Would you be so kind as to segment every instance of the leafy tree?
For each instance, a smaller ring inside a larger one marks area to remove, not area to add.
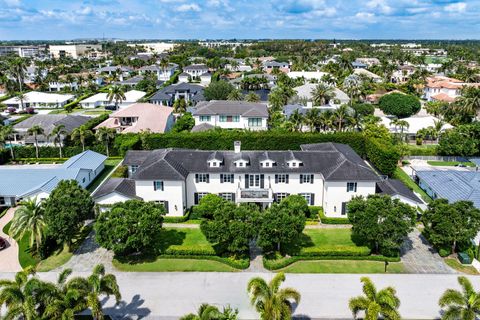
[[[249,243],[256,235],[256,227],[259,213],[257,207],[253,205],[242,204],[238,207],[235,203],[229,202],[224,202],[221,206],[217,207],[213,214],[213,220],[203,220],[200,226],[203,233],[210,243],[218,244],[221,250],[235,254],[243,254],[249,250]]]
[[[36,153],[36,158],[39,158],[38,136],[44,134],[44,129],[38,125],[35,125],[33,126],[27,130],[28,135],[32,135],[34,138],[35,147]]]
[[[9,232],[14,238],[19,239],[23,238],[25,234],[30,233],[30,246],[32,249],[35,243],[36,247],[36,252],[38,252],[40,246],[45,232],[44,209],[41,203],[35,197],[22,201],[19,208],[16,211],[10,227]]]
[[[365,320],[375,320],[381,318],[387,320],[400,320],[401,318],[398,309],[400,305],[400,301],[396,294],[396,290],[392,287],[388,287],[378,291],[372,281],[366,277],[362,277],[361,280],[363,284],[363,291],[364,295],[352,298],[349,302],[349,307],[352,312],[355,319],[357,318],[359,311],[365,311]]]
[[[455,128],[447,130],[440,135],[438,149],[439,153],[445,155],[468,156],[476,155],[479,151],[480,127],[477,122],[476,122],[471,125],[461,125]]]
[[[96,133],[96,136],[98,140],[98,141],[103,143],[106,149],[107,157],[109,157],[109,146],[114,138],[115,138],[116,133],[115,129],[111,128],[103,127],[99,127]]]
[[[199,203],[195,208],[194,206],[194,212],[196,217],[201,218],[212,219],[215,211],[219,208],[224,204],[226,203],[226,200],[225,200],[221,197],[215,194],[209,194],[202,197],[202,198]]]
[[[400,118],[403,118],[411,116],[419,112],[421,107],[420,101],[415,96],[398,93],[393,93],[382,96],[379,100],[379,106],[381,110],[387,114],[396,116]]]
[[[262,248],[264,252],[270,252],[274,250],[280,251],[282,245],[289,243],[300,236],[304,229],[306,221],[306,214],[308,211],[308,206],[306,201],[302,196],[296,195],[292,195],[283,200],[280,204],[274,204],[264,213],[261,216],[259,228],[257,244]]]
[[[372,104],[362,103],[358,104],[353,104],[352,106],[352,110],[353,108],[354,112],[362,117],[373,115],[375,109],[373,105]]]
[[[397,199],[393,199],[389,196],[383,195],[369,195],[366,199],[362,197],[355,197],[347,204],[348,217],[352,225],[352,239],[357,242],[368,245],[375,253],[380,253],[389,256],[398,254],[400,247],[408,233],[412,230],[415,222],[415,210],[410,206],[401,202]]]
[[[207,101],[212,100],[227,100],[230,93],[235,89],[232,84],[222,80],[214,82],[213,82],[208,85],[204,90],[204,96]]]
[[[462,89],[461,96],[457,99],[456,104],[462,109],[466,112],[472,114],[477,115],[480,109],[480,88],[472,86],[467,86]]]
[[[451,289],[447,289],[439,299],[439,306],[445,309],[442,315],[442,320],[456,319],[469,320],[475,320],[480,314],[480,294],[475,291],[470,281],[464,276],[458,277],[458,282],[462,288],[462,291]]]
[[[447,199],[437,199],[430,202],[427,209],[422,216],[422,221],[425,227],[424,232],[431,243],[438,248],[449,246],[453,254],[457,246],[460,243],[469,241],[475,237],[480,229],[480,210],[474,207],[473,203],[469,201],[460,201],[449,204]]]
[[[45,207],[44,218],[48,234],[59,243],[67,244],[69,248],[73,239],[80,230],[85,220],[94,216],[94,203],[89,192],[81,187],[76,180],[63,180],[58,183],[56,188],[52,191],[49,197],[45,202]]]
[[[137,252],[146,252],[154,248],[155,244],[155,240],[162,228],[163,216],[165,213],[165,208],[161,205],[150,202],[145,202],[137,200],[131,200],[121,203],[117,203],[112,206],[110,210],[100,214],[95,224],[96,238],[99,244],[108,249],[113,250],[115,254],[124,255]]]
[[[189,132],[195,125],[195,121],[191,113],[184,113],[183,115],[176,119],[176,121],[172,128],[171,132]]]
[[[300,293],[294,289],[289,287],[280,289],[281,284],[285,281],[285,274],[282,272],[276,274],[268,284],[263,278],[257,277],[251,279],[248,284],[247,289],[251,299],[251,303],[260,315],[260,319],[265,320],[276,320],[291,319],[292,309],[292,302],[298,305],[300,303],[301,297]]]

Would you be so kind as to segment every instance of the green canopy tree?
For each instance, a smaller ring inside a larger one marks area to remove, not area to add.
[[[204,90],[204,97],[205,97],[207,101],[212,100],[227,100],[230,93],[235,89],[232,84],[222,80],[218,81],[216,81],[209,84]]]

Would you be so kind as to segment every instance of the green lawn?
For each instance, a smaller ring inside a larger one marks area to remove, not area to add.
[[[16,239],[19,247],[19,261],[22,268],[25,268],[29,266],[36,266],[39,261],[39,259],[35,257],[31,254],[29,242],[30,242],[30,233],[27,232],[24,236],[24,237],[20,239]],[[11,222],[10,222],[5,225],[5,226],[2,231],[6,234],[10,233],[8,232],[10,228]]]
[[[456,166],[460,164],[462,164],[468,167],[473,167],[476,165],[470,162],[449,161],[427,161],[428,164],[432,166]]]
[[[114,169],[122,160],[123,159],[110,159],[110,158],[105,161],[105,167],[101,174],[97,176],[93,182],[87,187],[88,192],[93,192],[101,183]]]
[[[291,255],[301,255],[313,251],[333,251],[337,252],[344,251],[370,251],[365,247],[358,247],[351,239],[351,228],[337,228],[335,229],[305,229],[302,235],[298,239],[298,240],[285,247],[285,252]]]
[[[116,268],[123,271],[154,272],[159,272],[176,271],[183,272],[192,271],[213,272],[217,271],[222,272],[229,272],[238,270],[222,262],[210,260],[203,255],[198,254],[206,259],[194,259],[187,256],[182,256],[177,259],[171,256],[158,256],[140,257],[136,259],[123,258],[117,257],[113,262]],[[204,236],[200,229],[182,228],[166,228],[161,231],[155,246],[160,254],[169,254],[169,250],[173,250],[179,252],[183,250],[187,252],[206,252],[215,253],[214,249]],[[211,259],[218,259],[216,255]]]
[[[136,264],[130,264],[122,263],[115,259],[113,260],[113,264],[119,271],[144,272],[172,272],[176,271],[185,272],[228,272],[239,271],[221,262],[208,260],[186,259],[167,259],[159,258],[152,262],[147,262]]]
[[[471,275],[476,275],[480,274],[473,266],[461,264],[456,258],[445,258],[444,260],[447,265],[456,270],[462,273],[468,274]]]
[[[420,195],[423,200],[428,203],[432,200],[428,194],[424,191],[406,174],[401,168],[397,167],[395,170],[393,177],[396,179],[400,180],[409,188]]]
[[[356,273],[360,274],[377,273],[384,273],[385,266],[384,262],[353,260],[313,260],[309,261],[299,261],[292,264],[281,270],[287,273]],[[405,269],[402,263],[398,262],[388,264],[387,273],[405,273]]]

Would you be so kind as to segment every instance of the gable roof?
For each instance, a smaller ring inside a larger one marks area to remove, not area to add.
[[[86,169],[95,170],[108,158],[104,155],[90,150],[87,150],[70,158],[61,165],[65,168],[71,168]]]
[[[212,100],[198,103],[195,109],[192,114],[195,116],[198,115],[237,115],[253,117],[259,117],[268,118],[268,110],[266,105],[261,103],[253,103],[242,101],[213,100]]]
[[[95,200],[115,192],[120,194],[126,197],[134,199],[142,199],[136,195],[135,182],[133,179],[121,178],[111,178],[104,183],[100,187],[92,196]]]
[[[377,182],[377,186],[380,192],[392,196],[399,195],[418,203],[423,203],[402,181],[395,179],[386,179],[379,182]]]
[[[132,178],[136,180],[150,180],[154,179],[173,180],[184,180],[189,173],[216,172],[248,173],[257,172],[274,173],[278,172],[293,173],[321,173],[326,181],[375,181],[380,180],[376,174],[349,146],[331,143],[321,143],[319,144],[302,146],[302,151],[267,151],[242,151],[238,153],[231,151],[217,151],[174,149],[162,149],[150,151],[139,151],[129,150],[124,160],[124,165],[135,165],[139,166]],[[208,160],[213,158],[223,158],[223,165],[219,167],[208,167]],[[267,156],[278,165],[272,167],[260,167],[260,161],[265,160]],[[295,168],[290,167],[286,164],[293,159],[301,161],[303,165]],[[236,167],[234,162],[241,159],[245,160],[251,163],[246,167]]]

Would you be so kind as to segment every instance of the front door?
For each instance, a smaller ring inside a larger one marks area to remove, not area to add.
[[[250,174],[249,177],[249,188],[259,189],[260,187],[260,182],[261,178],[260,174]]]

